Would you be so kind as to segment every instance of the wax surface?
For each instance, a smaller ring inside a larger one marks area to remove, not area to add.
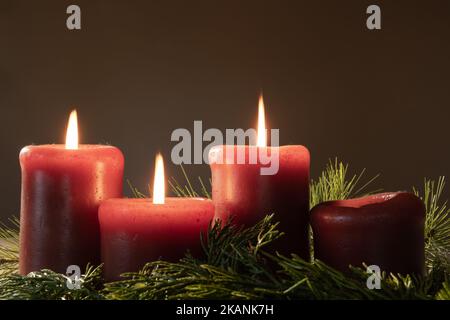
[[[108,281],[120,279],[119,275],[125,272],[137,271],[143,267],[145,263],[161,259],[172,261],[176,261],[183,257],[188,249],[195,256],[201,255],[202,251],[200,239],[200,234],[206,232],[214,214],[214,208],[211,200],[200,198],[165,198],[165,204],[153,204],[151,199],[111,199],[102,203],[99,210],[101,234],[102,261],[104,265],[104,276]]]
[[[83,272],[87,263],[100,264],[100,240],[98,216],[98,207],[101,201],[113,197],[120,197],[122,193],[124,159],[119,149],[110,146],[92,145],[81,145],[78,150],[66,150],[63,145],[42,145],[24,147],[20,154],[20,161],[22,172],[22,182],[20,227],[20,273],[24,274],[45,268],[64,273],[69,265],[78,265]]]
[[[315,207],[311,214],[311,222],[314,234],[314,253],[316,258],[341,271],[348,272],[348,265],[361,267],[363,262],[369,265],[378,265],[382,271],[405,274],[409,273],[424,274],[424,230],[425,210],[423,202],[413,194],[405,192],[396,192],[380,194],[356,199],[326,202]]]
[[[226,146],[219,146],[210,150],[210,164],[212,175],[212,198],[215,205],[215,217],[225,221],[232,215],[236,224],[242,224],[246,226],[251,226],[258,222],[266,215],[275,213],[275,220],[280,222],[279,229],[286,234],[274,243],[272,248],[286,255],[295,253],[306,259],[309,259],[309,241],[308,232],[309,210],[309,174],[310,158],[309,151],[303,146],[262,147],[242,146],[234,146],[234,164],[226,163]],[[250,164],[250,151],[256,149],[270,152],[278,152],[279,158],[279,171],[274,175],[261,175],[260,169],[267,166],[260,163]],[[237,164],[237,153],[243,150],[245,157],[245,164]]]

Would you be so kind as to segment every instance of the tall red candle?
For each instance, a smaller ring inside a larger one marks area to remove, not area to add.
[[[295,253],[305,259],[309,259],[309,238],[308,233],[309,211],[309,178],[310,156],[309,152],[305,147],[298,145],[275,147],[266,147],[263,110],[262,105],[262,98],[260,98],[260,105],[258,133],[258,146],[218,146],[211,148],[209,160],[212,174],[212,197],[215,207],[215,218],[225,221],[232,215],[234,223],[251,227],[266,215],[275,213],[274,220],[280,222],[279,229],[286,234],[274,243],[272,248],[286,255]],[[262,175],[261,168],[268,166],[261,163],[259,155],[261,154],[278,155],[278,172],[273,175]],[[258,155],[255,162],[250,161],[252,153]],[[244,161],[238,162],[238,154],[244,155]],[[231,152],[231,156],[227,153]]]
[[[374,195],[361,198],[326,202],[318,205],[311,211],[311,223],[314,234],[314,253],[316,258],[343,272],[349,272],[349,265],[361,267],[363,263],[379,266],[382,271],[405,274],[424,274],[424,230],[425,210],[423,202],[413,194],[405,192],[394,192]]]
[[[50,145],[28,146],[22,149],[20,153],[20,163],[22,171],[22,182],[20,227],[20,274],[25,274],[46,268],[59,272],[64,273],[69,265],[78,265],[83,270],[87,263],[100,264],[100,240],[98,216],[98,206],[102,200],[122,196],[122,185],[124,160],[121,151],[113,146],[93,145],[78,145],[75,137],[76,133],[68,133],[67,145]],[[68,131],[76,127],[76,119],[72,115],[72,124]]]
[[[100,205],[99,214],[101,233],[101,245],[102,261],[104,265],[104,276],[106,280],[110,281],[119,279],[121,274],[139,270],[148,262],[159,260],[176,261],[183,257],[188,250],[193,256],[199,256],[202,251],[200,238],[201,232],[205,235],[214,214],[214,208],[211,200],[200,198],[166,198],[164,194],[164,174],[161,174],[162,166],[162,158],[158,157],[157,164],[154,193],[152,199],[111,199],[104,202]]]

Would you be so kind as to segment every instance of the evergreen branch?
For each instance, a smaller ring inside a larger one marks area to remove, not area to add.
[[[250,254],[256,258],[258,251],[268,244],[284,235],[276,229],[278,223],[272,223],[273,217],[273,213],[263,219],[254,226],[247,228],[239,227],[233,224],[231,219],[224,226],[220,221],[216,221],[209,231],[207,239],[201,239],[203,248],[207,258],[207,263],[216,266],[231,268],[238,271],[240,258],[246,254]],[[257,261],[252,261],[256,263]]]
[[[441,199],[445,185],[445,177],[439,177],[437,181],[429,179],[424,179],[423,191],[422,192],[416,188],[413,188],[413,192],[424,201],[426,211],[425,224],[425,240],[427,265],[430,270],[438,265],[450,271],[450,208],[447,207],[447,201],[442,201]]]
[[[368,275],[362,268],[351,268],[351,273],[347,275],[333,269],[320,261],[316,260],[312,263],[307,262],[294,255],[292,258],[288,258],[280,256],[279,264],[283,267],[283,272],[289,276],[291,282],[295,282],[303,284],[298,286],[290,293],[292,298],[297,298],[302,299],[309,296],[312,299],[326,300],[331,299],[336,299],[367,300],[420,299],[425,300],[432,299],[434,292],[429,292],[429,287],[424,279],[418,279],[410,276],[390,275],[383,274],[381,277],[381,288],[372,290],[367,288],[366,284]]]
[[[0,242],[0,259],[5,260],[18,260],[19,248],[19,221],[17,217],[13,217],[8,220],[12,226],[8,226],[2,223],[0,225],[0,238],[2,242]]]
[[[18,268],[19,252],[19,221],[17,217],[14,217],[8,220],[12,226],[8,226],[5,224],[0,224],[0,276],[8,275],[17,272]]]
[[[444,284],[443,282],[442,288],[436,295],[436,299],[439,300],[450,300],[450,284],[449,282],[445,282]]]
[[[92,300],[104,299],[99,289],[101,285],[101,268],[88,266],[84,275],[80,276],[80,289],[69,289],[67,285],[68,277],[62,274],[56,273],[50,270],[44,270],[37,272],[33,272],[26,276],[15,274],[0,277],[0,300],[8,299],[21,300]]]
[[[0,263],[0,277],[10,275],[18,272],[19,266],[18,260],[16,261],[1,260]]]
[[[186,258],[177,263],[171,263],[163,261],[158,261],[147,264],[139,273],[127,274],[132,279],[107,284],[105,289],[107,298],[116,299],[131,299],[135,300],[158,299],[176,300],[182,299],[259,299],[272,297],[280,294],[277,290],[276,285],[265,282],[260,282],[250,274],[240,274],[235,271],[225,269],[207,264],[198,264],[198,262],[190,258]]]
[[[380,176],[376,175],[370,179],[361,186],[359,184],[365,173],[365,168],[358,174],[353,175],[349,180],[348,177],[348,164],[344,164],[335,157],[334,161],[330,160],[329,161],[324,170],[316,181],[312,180],[310,184],[310,208],[312,208],[318,204],[325,201],[346,199],[364,195],[376,193],[381,190],[376,190],[369,192],[363,192],[371,183]]]
[[[186,184],[182,185],[173,177],[168,181],[169,185],[176,196],[181,197],[197,197],[201,196],[206,198],[211,199],[211,194],[206,187],[201,177],[198,177],[201,192],[198,192],[194,189],[189,177],[186,172],[183,166],[181,164],[180,166],[183,176],[185,183]],[[211,180],[208,181],[211,183]]]

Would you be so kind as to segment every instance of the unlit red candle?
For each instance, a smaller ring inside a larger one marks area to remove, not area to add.
[[[316,258],[343,272],[349,272],[349,265],[356,267],[362,267],[363,263],[380,267],[381,271],[405,274],[423,274],[425,270],[424,265],[424,232],[425,210],[423,202],[413,194],[405,192],[395,192],[393,193],[385,193],[354,199],[325,202],[316,206],[311,213],[311,222],[314,234],[314,254]]]
[[[83,270],[88,263],[96,265],[100,263],[100,240],[98,216],[98,208],[101,201],[122,195],[124,158],[120,150],[112,146],[96,145],[78,145],[76,127],[73,114],[72,121],[68,131],[66,145],[49,145],[27,146],[20,153],[20,163],[22,171],[22,183],[20,225],[20,274],[26,274],[46,268],[65,274],[68,265],[77,265]]]

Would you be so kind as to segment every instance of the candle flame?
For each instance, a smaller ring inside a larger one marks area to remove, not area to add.
[[[267,146],[266,126],[265,125],[265,116],[264,103],[262,93],[259,98],[258,109],[258,117],[257,138],[257,146],[259,147],[263,147]]]
[[[156,157],[155,164],[155,171],[153,189],[153,204],[164,204],[165,202],[165,186],[164,167],[163,158],[162,156],[159,152]]]
[[[66,138],[65,148],[68,149],[74,150],[78,149],[78,127],[77,114],[76,110],[73,110],[70,114],[67,127]]]

